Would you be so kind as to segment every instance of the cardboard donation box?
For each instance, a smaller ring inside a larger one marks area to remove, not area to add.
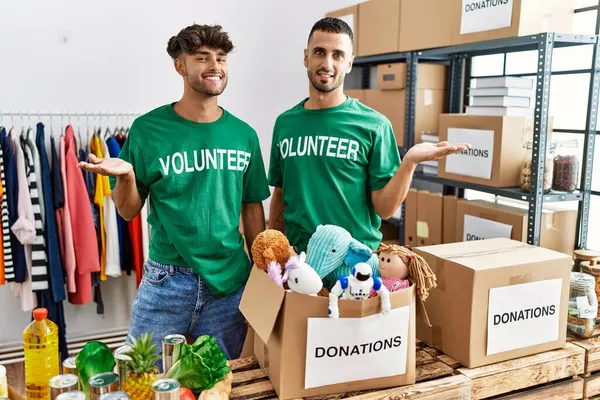
[[[536,34],[544,32],[557,32],[565,34],[571,33],[574,10],[574,0],[445,0],[452,3],[452,19],[454,20],[452,32],[452,45],[503,38]]]
[[[440,119],[440,141],[448,141],[452,143],[469,143],[472,147],[460,153],[454,154],[439,160],[438,177],[495,187],[512,187],[519,186],[519,175],[524,155],[526,150],[523,145],[528,135],[532,132],[533,120],[525,117],[509,116],[479,116],[459,114],[441,114]]]
[[[470,368],[508,360],[563,347],[566,342],[566,331],[570,277],[572,258],[564,254],[504,238],[414,248],[415,252],[423,256],[437,276],[437,288],[432,289],[425,305],[431,326],[426,326],[417,321],[417,337]]]
[[[452,27],[452,1],[446,0],[402,0],[401,6],[400,25],[400,35],[399,52],[418,50],[449,46],[451,45]]]
[[[286,291],[272,281],[264,271],[254,267],[247,284],[240,305],[240,310],[256,333],[255,342],[255,353],[261,366],[269,377],[280,400],[406,385],[415,383],[415,333],[416,327],[415,286],[390,294],[392,310],[388,315],[381,314],[381,299],[376,297],[361,301],[355,300],[339,300],[340,319],[328,318],[329,299],[325,297],[310,296]]]
[[[495,203],[481,200],[460,200],[456,209],[456,238],[460,241],[471,241],[502,237],[524,242],[527,242],[527,230],[528,212],[527,208]],[[542,214],[540,246],[549,249],[567,254],[572,254],[574,250],[577,219],[577,209],[559,204],[548,203],[544,205]]]

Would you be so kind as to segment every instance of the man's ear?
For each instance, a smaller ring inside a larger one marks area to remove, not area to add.
[[[175,69],[179,75],[183,76],[182,77],[186,75],[186,71],[184,61],[181,57],[179,57],[174,60],[174,65]]]
[[[349,74],[351,72],[353,65],[353,64],[355,57],[353,54],[349,62],[348,68],[346,73]]]
[[[307,69],[308,65],[308,50],[306,49],[304,49],[304,65]]]

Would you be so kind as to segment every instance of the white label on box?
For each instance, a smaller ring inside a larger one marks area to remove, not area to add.
[[[462,143],[471,144],[471,148],[458,153],[447,156],[445,170],[448,173],[485,179],[491,179],[492,171],[494,148],[494,130],[484,130],[453,128],[448,128],[448,142],[453,145],[462,144]]]
[[[354,31],[354,14],[353,13],[346,15],[337,18],[340,19],[347,23],[351,30]]]
[[[488,314],[487,355],[491,355],[512,350],[525,348],[558,340],[559,334],[559,326],[560,304],[562,292],[562,278],[554,279],[515,285],[490,289],[489,296]]]
[[[513,0],[462,0],[461,34],[466,34],[510,27],[512,23]]]
[[[404,306],[393,310],[385,316],[380,313],[361,318],[309,318],[307,330],[307,345],[305,379],[305,389],[323,386],[369,379],[401,375],[406,372],[409,321],[410,317],[410,306]]]
[[[463,241],[471,241],[495,238],[511,238],[512,226],[494,221],[469,215],[464,215]]]

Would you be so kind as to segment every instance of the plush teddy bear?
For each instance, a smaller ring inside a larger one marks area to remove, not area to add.
[[[258,234],[251,247],[251,252],[253,259],[255,265],[259,268],[268,273],[268,268],[270,263],[275,262],[281,266],[285,266],[292,254],[291,246],[286,236],[280,231],[272,229],[268,229]]]
[[[421,256],[413,252],[409,248],[398,245],[381,243],[375,254],[378,254],[379,270],[382,282],[389,292],[392,292],[410,287],[410,280],[415,281],[417,293],[423,302],[427,299],[430,289],[437,286],[436,277],[427,263]],[[376,296],[376,292],[371,292],[370,298]]]

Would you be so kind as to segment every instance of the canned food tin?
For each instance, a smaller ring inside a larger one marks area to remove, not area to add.
[[[104,394],[117,391],[119,390],[119,379],[117,374],[110,372],[93,375],[89,380],[90,399],[95,400],[99,400],[99,397]]]
[[[175,379],[159,379],[153,383],[152,387],[154,394],[154,400],[179,400],[179,390],[180,386],[179,382]]]
[[[179,359],[182,345],[187,342],[185,336],[178,334],[171,334],[173,335],[168,335],[163,338],[162,341],[163,373],[166,374],[171,368]]]
[[[104,394],[100,396],[99,400],[129,400],[129,398],[128,394],[122,391],[118,391],[116,392],[112,392]]]
[[[62,366],[63,369],[62,374],[69,374],[78,375],[76,364],[76,357],[69,357],[63,361]]]
[[[84,392],[80,391],[70,391],[58,395],[56,399],[57,400],[86,400],[86,395]]]
[[[122,391],[124,386],[127,379],[129,367],[128,364],[132,359],[128,356],[122,353],[114,354],[115,364],[115,371],[118,375],[119,379],[119,390]]]
[[[78,390],[79,386],[79,380],[77,375],[69,374],[62,374],[64,375],[59,375],[52,378],[49,383],[51,395],[51,399],[54,400],[61,394],[64,393]]]

